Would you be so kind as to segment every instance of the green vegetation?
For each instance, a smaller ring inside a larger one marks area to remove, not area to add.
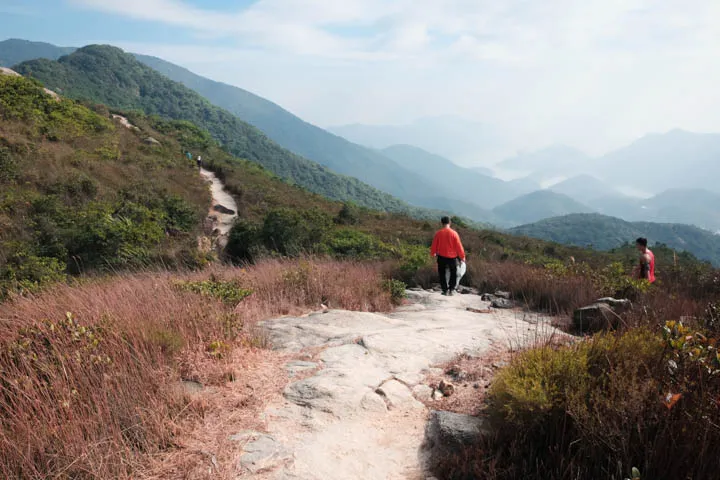
[[[550,241],[594,248],[601,250],[611,250],[622,246],[640,236],[647,237],[651,243],[659,243],[681,251],[689,252],[701,259],[709,261],[716,265],[720,265],[720,236],[693,226],[677,224],[663,224],[643,222],[628,222],[612,217],[595,214],[573,214],[560,217],[546,219],[533,224],[521,226],[510,230],[513,234],[534,237]]]
[[[33,291],[42,285],[63,279],[66,273],[76,273],[88,270],[139,267],[156,264],[196,266],[203,262],[196,252],[194,236],[209,202],[209,193],[188,163],[179,153],[179,145],[172,139],[152,130],[138,133],[116,126],[106,113],[97,113],[70,100],[55,100],[33,81],[19,77],[0,76],[0,298],[10,291]],[[150,147],[142,141],[149,134],[161,140],[161,146]]]
[[[237,304],[245,298],[252,294],[252,291],[242,288],[237,281],[222,281],[213,278],[203,281],[193,281],[177,282],[177,287],[182,290],[216,298],[228,303]]]
[[[720,444],[719,413],[716,403],[720,388],[717,375],[720,371],[720,362],[715,345],[716,332],[692,329],[676,321],[669,321],[661,329],[637,328],[621,333],[599,334],[589,340],[566,346],[545,346],[522,353],[496,377],[490,390],[488,402],[490,419],[501,428],[497,444],[488,447],[503,452],[494,468],[503,473],[495,478],[626,478],[629,472],[642,471],[645,478],[713,478],[719,466],[715,448]]]
[[[225,148],[235,156],[258,163],[283,178],[316,193],[335,200],[350,200],[367,207],[382,210],[423,214],[421,209],[415,209],[400,201],[355,179],[336,174],[322,166],[283,149],[257,129],[228,112],[215,106],[193,91],[142,64],[131,55],[111,46],[90,45],[56,61],[41,59],[25,62],[15,67],[18,72],[42,81],[47,87],[71,98],[105,104],[112,108],[129,111],[134,110],[168,119],[188,121],[206,130]]]

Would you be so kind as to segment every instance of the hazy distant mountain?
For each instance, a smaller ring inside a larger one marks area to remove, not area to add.
[[[483,167],[471,167],[470,169],[480,174],[493,177],[494,176],[494,172],[491,168]]]
[[[647,219],[647,209],[643,207],[644,200],[640,198],[627,196],[620,194],[611,194],[611,195],[595,197],[587,201],[587,204],[598,212],[604,215],[616,217],[626,220],[640,220]]]
[[[543,219],[565,215],[573,213],[589,213],[593,211],[590,207],[586,206],[567,196],[547,190],[541,190],[517,198],[493,209],[493,211],[497,216],[515,224],[520,224],[536,222]]]
[[[600,177],[617,185],[627,185],[647,192],[658,193],[668,189],[687,188],[702,188],[720,192],[720,134],[698,134],[677,129],[666,133],[647,135],[627,146],[605,155],[595,162],[594,172]]]
[[[720,194],[700,189],[671,189],[649,199],[644,202],[645,210],[650,213],[646,219],[656,221],[677,222],[695,225],[716,232],[720,231]]]
[[[608,250],[632,241],[641,236],[647,237],[652,244],[659,242],[678,250],[690,252],[699,258],[720,265],[720,236],[693,226],[678,224],[639,222],[628,222],[617,218],[596,214],[574,214],[543,220],[533,224],[512,228],[510,233],[563,243],[586,247],[590,246],[600,250]]]
[[[435,153],[462,163],[479,163],[493,159],[507,151],[508,145],[503,134],[487,124],[466,120],[452,115],[420,119],[408,125],[368,125],[358,124],[330,127],[328,130],[353,142],[380,149],[395,145],[414,145],[427,151]]]
[[[495,168],[503,171],[531,173],[537,178],[544,177],[551,177],[559,175],[569,176],[584,172],[591,166],[590,159],[586,154],[575,148],[563,145],[556,145],[532,152],[520,153],[497,164]]]
[[[0,66],[5,67],[10,67],[22,62],[29,60],[41,58],[56,60],[62,56],[74,52],[76,49],[72,47],[59,47],[51,44],[40,42],[33,42],[25,40],[15,39],[0,41]]]
[[[454,196],[466,202],[473,203],[483,208],[490,209],[518,196],[518,191],[509,184],[501,180],[481,174],[472,169],[460,167],[444,157],[430,153],[420,148],[408,145],[396,145],[380,150],[384,155],[393,160],[399,165],[419,175],[426,181],[436,186],[434,191],[441,192],[443,196],[449,197]]]
[[[506,182],[517,192],[519,196],[534,192],[542,189],[541,184],[533,178],[529,177],[524,177],[512,180]]]
[[[606,183],[590,175],[578,175],[563,181],[550,187],[552,191],[566,195],[582,203],[587,203],[596,198],[617,196],[619,193]]]

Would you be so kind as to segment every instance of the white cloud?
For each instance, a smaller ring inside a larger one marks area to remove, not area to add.
[[[256,91],[318,124],[361,122],[390,123],[424,115],[457,114],[505,127],[516,135],[515,149],[557,142],[567,142],[597,152],[650,131],[662,131],[678,126],[697,130],[720,131],[720,65],[716,60],[720,54],[720,3],[715,0],[504,0],[259,0],[243,10],[215,11],[178,0],[69,0],[76,6],[145,21],[180,26],[196,34],[195,46],[125,44],[195,69],[202,74]],[[221,41],[226,47],[212,47]]]

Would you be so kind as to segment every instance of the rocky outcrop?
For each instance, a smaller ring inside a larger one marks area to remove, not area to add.
[[[471,446],[476,445],[486,436],[490,434],[490,430],[484,418],[443,411],[432,411],[425,432],[425,447],[428,452],[428,459],[431,466],[437,461]]]
[[[596,300],[594,304],[575,310],[573,317],[573,326],[576,331],[580,333],[592,333],[604,330],[608,330],[617,328],[621,320],[621,314],[632,309],[632,303],[626,299],[618,299],[607,297]]]
[[[217,204],[213,206],[213,210],[222,214],[227,215],[234,215],[236,212],[233,210],[222,205],[218,204]]]

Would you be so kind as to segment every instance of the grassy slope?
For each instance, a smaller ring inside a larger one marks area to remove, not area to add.
[[[413,211],[408,205],[355,179],[336,174],[326,168],[283,149],[255,128],[226,111],[214,106],[195,92],[167,78],[139,62],[132,56],[114,47],[93,45],[83,48],[57,61],[43,59],[26,62],[16,67],[19,72],[41,80],[48,87],[72,98],[88,100],[124,110],[139,110],[149,115],[158,115],[169,119],[190,121],[207,130],[226,148],[236,156],[257,162],[279,175],[310,190],[336,200],[350,200],[367,207],[391,211]]]
[[[0,232],[0,284],[24,283],[30,289],[35,283],[62,277],[63,272],[107,267],[138,266],[159,261],[170,263],[197,263],[194,237],[210,201],[208,191],[188,161],[180,155],[180,148],[176,141],[154,131],[135,132],[113,123],[106,111],[98,113],[66,99],[58,101],[43,93],[41,87],[22,77],[0,76]],[[149,134],[161,141],[160,146],[149,146],[144,141]]]

